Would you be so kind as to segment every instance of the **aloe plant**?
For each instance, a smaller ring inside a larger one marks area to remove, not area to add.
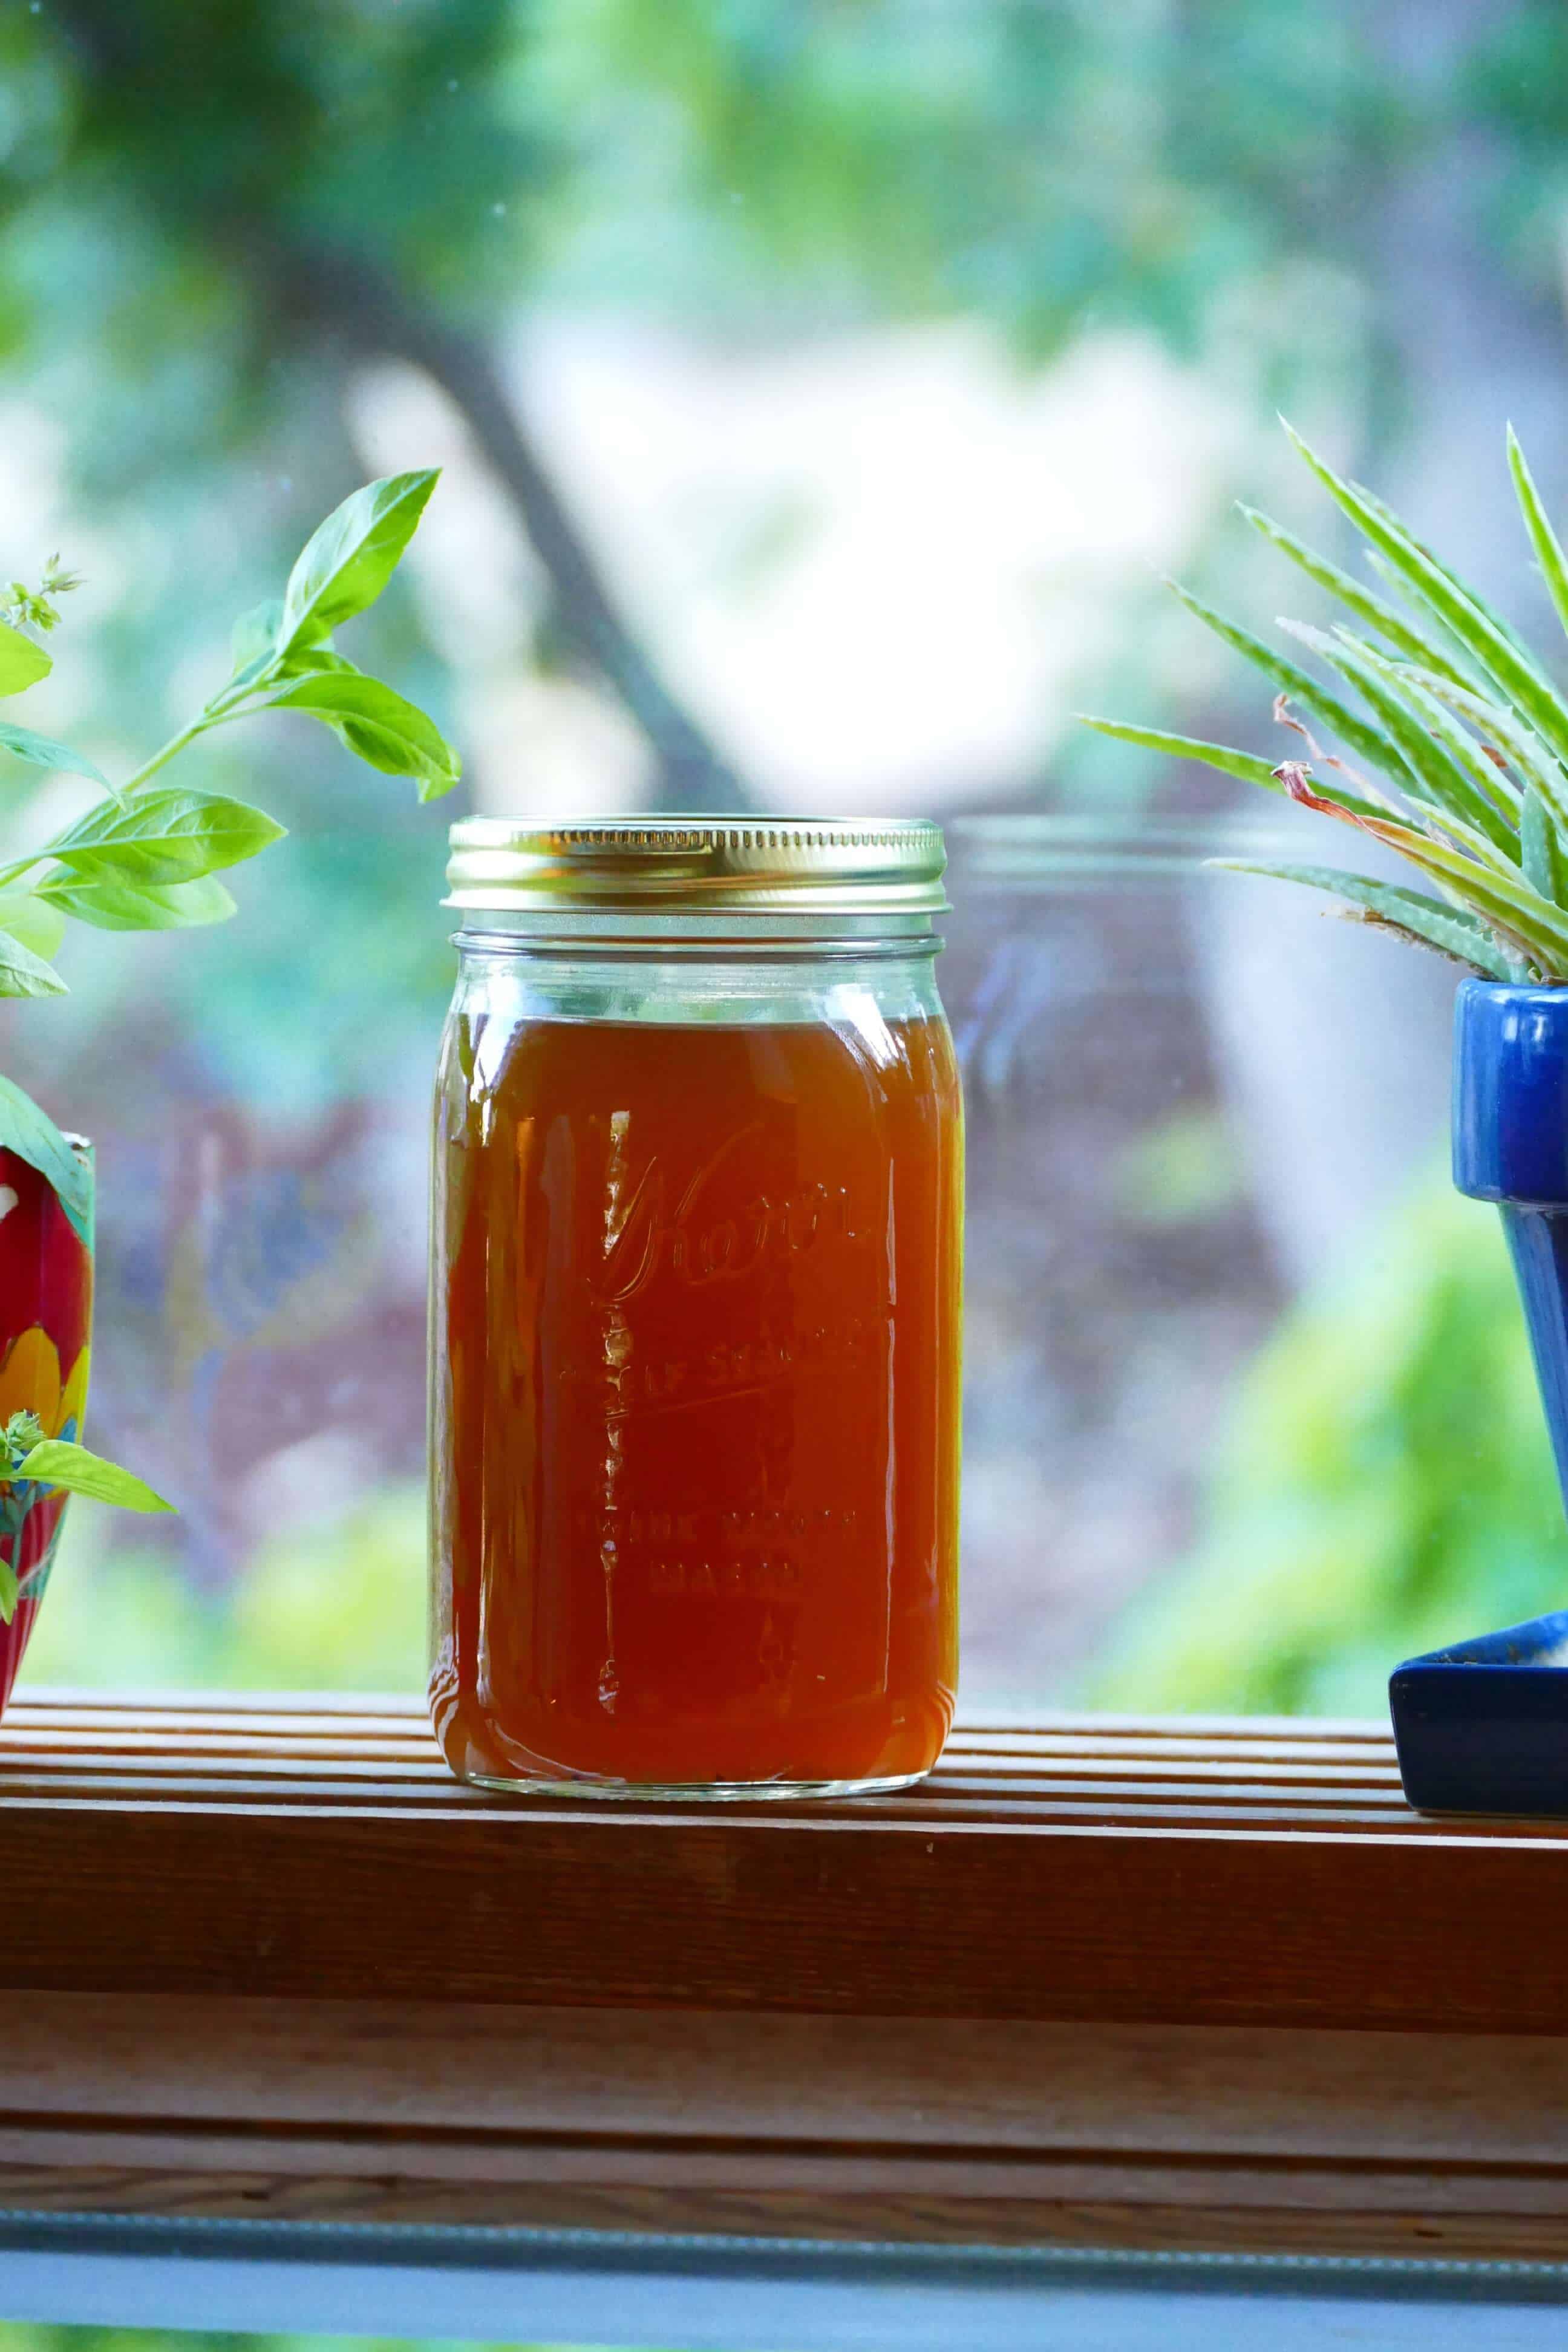
[[[1365,834],[1397,852],[1429,887],[1395,886],[1321,865],[1216,859],[1229,869],[1292,881],[1338,897],[1354,919],[1378,925],[1489,978],[1568,986],[1568,699],[1510,625],[1407,529],[1373,493],[1338,475],[1287,425],[1292,445],[1364,538],[1372,571],[1399,603],[1338,567],[1268,517],[1243,506],[1245,519],[1351,616],[1329,632],[1288,619],[1279,625],[1335,677],[1331,685],[1175,586],[1191,613],[1263,671],[1275,688],[1274,717],[1301,739],[1306,753],[1280,761],[1158,730],[1082,714],[1083,723],[1116,740],[1206,763]],[[1568,631],[1568,563],[1511,426],[1507,458],[1527,533],[1559,618]]]

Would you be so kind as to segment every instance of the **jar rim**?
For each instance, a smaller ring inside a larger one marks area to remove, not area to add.
[[[673,814],[541,824],[494,817],[468,817],[451,826],[446,905],[461,909],[560,913],[569,908],[666,914],[919,914],[945,912],[945,849],[941,827],[929,821],[857,820],[763,815],[752,819]]]
[[[967,816],[950,820],[951,866],[967,884],[1004,883],[1017,886],[1089,874],[1134,880],[1139,875],[1198,873],[1209,863],[1228,858],[1300,859],[1304,845],[1301,830],[1267,811],[1219,813],[1185,818],[1052,812]]]

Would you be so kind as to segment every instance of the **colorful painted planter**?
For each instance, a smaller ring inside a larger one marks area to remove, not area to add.
[[[1460,984],[1456,1013],[1453,1119],[1453,1178],[1461,1192],[1499,1206],[1514,1265],[1560,1483],[1568,1507],[1568,988],[1523,986],[1472,980]],[[1430,1811],[1568,1816],[1568,1612],[1556,1612],[1406,1662],[1390,1680],[1391,1709],[1405,1789],[1414,1805]]]
[[[47,1180],[13,1152],[0,1148],[0,1427],[19,1411],[35,1415],[46,1435],[80,1440],[89,1375],[93,1284],[92,1251],[72,1226]],[[8,1699],[47,1586],[68,1497],[33,1484],[0,1480],[0,1554],[13,1569],[19,1587],[13,1620],[0,1623],[0,1710]],[[91,1146],[72,1137],[72,1145],[91,1175]]]

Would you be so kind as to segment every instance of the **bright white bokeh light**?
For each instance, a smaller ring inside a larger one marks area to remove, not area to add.
[[[826,812],[916,810],[1016,789],[1037,773],[1085,671],[1112,646],[1120,602],[1150,571],[1183,560],[1247,431],[1237,412],[1141,338],[1097,335],[1041,373],[1023,373],[981,326],[902,328],[758,352],[719,349],[636,322],[555,316],[531,320],[509,344],[510,389],[631,625],[728,757],[770,802]],[[382,369],[361,380],[353,417],[366,464],[379,471],[436,456],[448,470],[410,559],[434,635],[458,670],[481,804],[519,814],[598,813],[635,804],[649,773],[646,748],[601,694],[534,668],[528,655],[542,610],[542,582],[516,523],[441,395],[407,371]]]

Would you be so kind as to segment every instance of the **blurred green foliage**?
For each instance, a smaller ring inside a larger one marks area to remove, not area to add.
[[[1110,1192],[1120,1214],[1134,1226],[1177,1227],[1205,1218],[1237,1202],[1245,1193],[1245,1174],[1231,1122],[1215,1108],[1188,1105],[1160,1119],[1113,1157],[1107,1171]]]
[[[133,1686],[414,1691],[424,1687],[426,1628],[426,1509],[423,1486],[402,1484],[383,1488],[356,1507],[304,1530],[275,1535],[253,1552],[245,1576],[211,1591],[195,1591],[174,1553],[141,1544],[106,1550],[109,1528],[100,1514],[69,1510],[49,1592],[27,1651],[27,1674],[33,1681],[92,1687]]]
[[[809,10],[762,0],[716,6],[711,0],[574,0],[548,28],[556,76],[645,166],[656,218],[682,194],[693,207],[734,207],[732,235],[840,307],[921,314],[979,313],[999,321],[1027,357],[1047,357],[1086,325],[1148,324],[1189,354],[1205,346],[1225,304],[1273,271],[1298,275],[1314,260],[1347,267],[1342,226],[1412,129],[1408,99],[1353,12],[1297,9],[1276,0],[1213,0],[1182,10],[1151,0],[1097,9],[1076,0],[1000,0],[984,8],[897,0]],[[634,135],[656,108],[667,118],[663,138]]]
[[[363,475],[342,415],[343,383],[361,347],[348,298],[300,289],[289,273],[347,234],[367,263],[447,303],[491,304],[527,263],[535,216],[518,197],[550,180],[550,142],[510,68],[520,34],[512,9],[488,0],[351,9],[352,27],[304,6],[241,0],[215,11],[71,0],[0,19],[0,358],[11,387],[62,423],[70,488],[91,519],[86,569],[120,590],[97,622],[85,664],[78,643],[61,650],[88,740],[156,739],[168,717],[171,676],[224,677],[230,617],[273,589],[304,526]],[[288,873],[244,890],[251,918],[144,972],[120,940],[96,943],[71,982],[98,1006],[172,999],[181,1017],[171,1049],[200,1034],[206,1081],[297,1108],[361,1089],[437,1014],[447,967],[438,932],[405,921],[409,903],[428,903],[440,871],[442,824],[400,809],[286,719],[246,746],[203,747],[201,783],[274,801],[291,832]],[[405,587],[397,584],[366,630],[366,659],[449,720],[451,686]]]
[[[1191,1556],[1132,1605],[1110,1655],[1089,1682],[1089,1701],[1106,1707],[1373,1715],[1384,1709],[1388,1673],[1402,1658],[1568,1602],[1568,1538],[1512,1274],[1498,1218],[1436,1177],[1370,1241],[1331,1288],[1289,1313],[1241,1381],[1206,1496],[1201,1537]]]
[[[173,666],[226,667],[227,618],[263,594],[304,527],[361,474],[344,408],[355,368],[387,354],[387,305],[401,309],[403,355],[450,328],[490,347],[538,300],[593,303],[742,340],[927,318],[984,321],[1028,367],[1110,326],[1153,332],[1250,416],[1278,404],[1334,409],[1352,440],[1395,435],[1432,306],[1384,234],[1390,196],[1423,173],[1458,191],[1482,274],[1555,317],[1568,174],[1568,35],[1558,0],[1495,0],[1446,51],[1418,9],[1256,0],[344,0],[333,9],[305,0],[50,0],[0,13],[0,362],[6,390],[49,421],[96,545],[68,549],[103,585],[70,717],[85,740],[156,739]],[[1517,1309],[1492,1221],[1434,1189],[1336,1290],[1290,1315],[1245,1384],[1194,1558],[1136,1616],[1096,1696],[1126,1705],[1376,1706],[1393,1657],[1558,1598],[1566,1552]],[[284,719],[270,739],[212,755],[200,781],[277,805],[294,838],[245,889],[241,921],[196,943],[89,941],[76,961],[73,1093],[122,1136],[155,1139],[176,1109],[238,1102],[259,1125],[424,1083],[450,964],[430,907],[440,866],[439,829]],[[405,1482],[313,1533],[270,1538],[243,1584],[195,1586],[171,1553],[104,1550],[105,1531],[77,1512],[28,1664],[37,1678],[416,1687],[421,1675],[423,1504]],[[1194,1214],[1235,1181],[1212,1119],[1179,1117],[1112,1181]],[[451,694],[431,613],[401,590],[377,609],[367,657],[448,723]],[[105,1332],[100,1396],[156,1386],[157,1354],[126,1308],[120,1340]],[[1114,648],[1114,707],[1131,707],[1163,643],[1140,604]],[[106,1185],[105,1255],[152,1256],[153,1206],[115,1207]],[[1437,387],[1450,413],[1497,395],[1491,314],[1463,383]],[[1204,700],[1210,677],[1186,635],[1151,703]],[[553,659],[549,614],[516,647],[519,671]],[[1090,789],[1125,774],[1121,754],[1078,748]],[[25,1023],[4,1039],[5,1064],[28,1077]],[[1465,317],[1475,280],[1444,285],[1442,308]]]
[[[203,2329],[184,2330],[0,2322],[0,2352],[342,2352],[351,2345],[355,2352],[595,2352],[595,2347],[559,2347],[518,2342],[481,2345],[472,2339],[412,2339],[382,2336],[237,2333]]]

